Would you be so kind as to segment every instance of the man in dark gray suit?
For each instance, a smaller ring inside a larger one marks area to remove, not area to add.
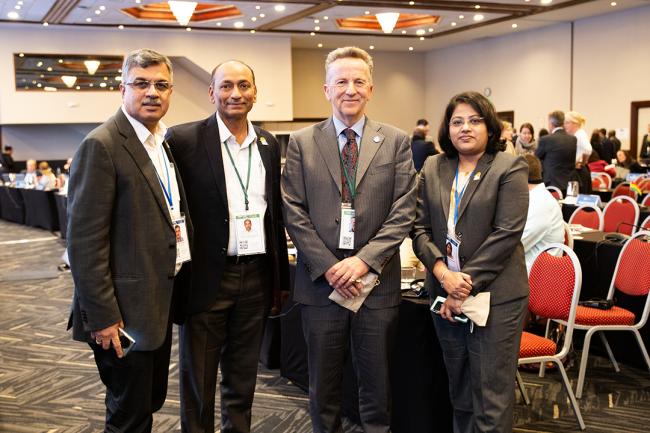
[[[396,128],[370,120],[365,115],[365,107],[372,95],[372,59],[365,51],[350,46],[332,51],[327,57],[325,95],[332,105],[333,115],[328,120],[296,132],[290,137],[282,180],[282,193],[287,229],[298,250],[298,257],[294,288],[294,300],[302,305],[302,325],[308,348],[308,355],[311,420],[314,432],[341,432],[340,401],[343,366],[350,347],[359,387],[359,405],[361,421],[365,432],[388,432],[390,428],[390,401],[389,363],[395,337],[400,293],[400,264],[398,248],[411,227],[414,219],[416,181],[408,136]],[[378,282],[356,314],[329,299],[334,290],[342,300],[355,300],[362,288],[360,281],[370,273],[378,275]]]
[[[79,147],[72,164],[68,192],[68,251],[74,284],[74,297],[69,326],[73,327],[73,338],[88,343],[92,349],[102,382],[106,385],[106,431],[135,432],[151,432],[153,413],[162,407],[166,396],[171,340],[174,277],[189,255],[188,236],[192,233],[184,214],[186,207],[183,188],[171,154],[164,140],[166,129],[160,120],[167,111],[172,90],[172,67],[168,58],[149,49],[133,51],[124,60],[120,88],[123,104],[114,116],[88,134]],[[119,338],[123,329],[136,341],[126,356],[126,340]],[[181,227],[181,240],[177,241],[174,225]]]
[[[542,161],[543,175],[543,181],[548,186],[555,186],[565,193],[569,181],[577,180],[577,175],[575,165],[575,157],[577,149],[577,141],[575,137],[566,133],[563,128],[564,120],[564,113],[558,110],[550,113],[548,117],[548,126],[550,134],[544,136],[539,139],[539,144],[535,154]]]

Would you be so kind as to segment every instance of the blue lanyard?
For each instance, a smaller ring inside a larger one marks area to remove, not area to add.
[[[455,182],[454,195],[454,226],[456,225],[458,218],[459,208],[460,202],[469,182],[473,178],[476,168],[472,171],[470,175],[465,184],[460,192],[458,190],[458,176],[459,170],[457,165],[454,182]]]
[[[170,209],[174,209],[173,202],[173,197],[172,192],[169,172],[168,168],[169,162],[166,153],[164,149],[164,144],[161,144],[161,148],[163,155],[163,163],[166,173],[167,187],[166,189],[156,169],[156,174],[165,197],[169,205]]]

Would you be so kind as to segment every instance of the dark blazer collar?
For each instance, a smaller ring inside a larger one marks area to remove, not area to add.
[[[452,183],[455,177],[459,157],[443,157],[439,166],[439,171],[441,204],[445,217],[446,222],[449,217],[450,198]],[[477,164],[474,174],[467,187],[461,199],[457,224],[461,219],[466,208],[473,195],[489,170],[496,155],[487,153],[482,155]]]
[[[114,117],[115,123],[119,132],[125,139],[122,144],[125,149],[131,156],[144,177],[161,210],[165,216],[171,228],[172,225],[171,216],[165,199],[163,195],[155,168],[145,148],[138,138],[132,126],[120,108]]]

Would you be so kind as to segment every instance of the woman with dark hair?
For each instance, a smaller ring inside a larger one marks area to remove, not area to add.
[[[524,123],[520,126],[520,130],[515,145],[515,151],[517,155],[534,154],[537,147],[537,143],[534,138],[534,129],[531,123]]]
[[[416,221],[411,235],[415,253],[427,268],[425,284],[433,299],[439,296],[446,297],[439,314],[433,315],[436,332],[442,348],[450,384],[450,395],[454,411],[454,432],[508,432],[512,430],[515,376],[521,334],[527,306],[529,290],[521,236],[525,225],[528,205],[528,168],[523,158],[498,151],[501,125],[494,108],[487,98],[477,92],[465,92],[453,97],[447,106],[439,132],[439,142],[445,153],[428,158],[420,174]],[[470,294],[475,295],[489,293],[489,315],[484,327],[458,321],[462,306]],[[447,255],[447,244],[451,244],[451,254]]]
[[[648,171],[647,168],[641,166],[631,155],[630,150],[619,150],[616,154],[617,163],[616,166],[621,167],[628,170],[632,173],[645,173]],[[624,177],[623,175],[618,177]]]

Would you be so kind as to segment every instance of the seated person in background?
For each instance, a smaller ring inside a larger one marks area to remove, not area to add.
[[[588,163],[589,170],[593,173],[598,173],[603,172],[609,174],[611,178],[616,178],[616,170],[613,164],[611,164],[605,160],[600,158],[600,156],[597,151],[594,150],[591,154]]]
[[[413,133],[411,146],[414,164],[416,171],[419,172],[423,165],[427,157],[438,154],[432,141],[427,141],[425,138],[425,130],[416,127]]]
[[[513,135],[514,131],[513,127],[511,123],[507,121],[502,121],[502,129],[500,141],[499,140],[500,146],[499,151],[503,151],[510,154],[515,155],[515,150],[513,142]]]
[[[35,160],[31,159],[26,161],[26,169],[22,172],[26,174],[24,180],[26,186],[33,186],[36,182],[36,176],[37,164]]]
[[[628,173],[646,173],[647,169],[643,167],[633,158],[628,150],[620,150],[616,152],[617,166],[617,177],[625,178]]]
[[[13,150],[12,146],[4,146],[4,150],[0,158],[0,163],[4,172],[11,173],[15,172],[15,163],[12,156]]]
[[[528,181],[529,197],[528,214],[521,240],[524,248],[526,266],[529,273],[536,254],[551,243],[564,243],[564,224],[561,209],[557,202],[547,190],[542,180],[542,169],[540,160],[533,155],[527,153],[524,157],[529,167]]]
[[[38,171],[40,171],[41,175],[39,178],[37,175],[38,181],[34,183],[38,189],[48,190],[56,187],[56,177],[52,171],[49,165],[46,161],[41,161],[38,165]]]

